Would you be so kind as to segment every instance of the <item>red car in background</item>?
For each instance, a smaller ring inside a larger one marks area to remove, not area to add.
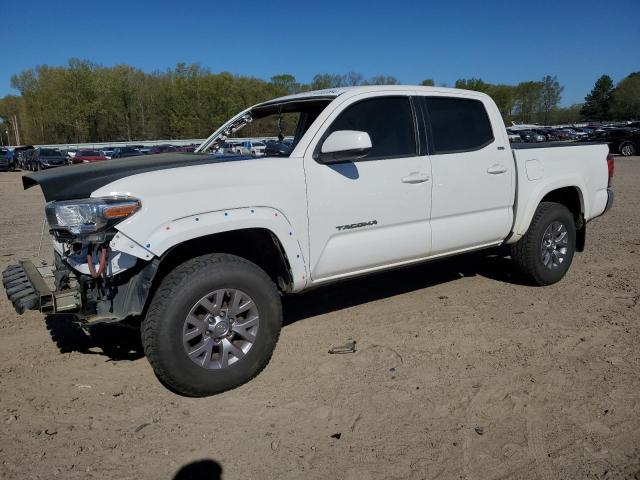
[[[79,150],[76,155],[72,159],[72,164],[90,163],[107,160],[109,159],[100,151],[96,150]]]

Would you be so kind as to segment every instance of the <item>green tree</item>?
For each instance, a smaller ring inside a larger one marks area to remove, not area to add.
[[[622,120],[636,120],[640,119],[640,72],[636,72],[630,74],[619,83],[612,95],[611,113],[615,119]]]
[[[540,83],[540,94],[538,111],[539,113],[539,118],[543,124],[548,125],[550,124],[552,110],[556,109],[561,99],[561,94],[564,89],[559,83],[556,76],[545,75]]]
[[[495,102],[505,122],[508,122],[512,116],[515,103],[516,93],[516,88],[512,86],[499,84],[501,85],[490,85],[486,92]]]
[[[514,109],[516,113],[515,119],[524,123],[529,123],[534,121],[534,114],[538,105],[540,104],[542,89],[542,82],[528,81],[519,83],[515,88],[515,94]]]
[[[385,75],[379,75],[371,78],[363,82],[364,85],[395,85],[400,84],[396,77]]]
[[[18,143],[16,140],[21,132],[20,125],[23,119],[22,112],[24,111],[23,106],[23,100],[20,96],[8,95],[1,99],[0,100],[0,119],[3,121],[0,124],[0,135],[3,139],[3,143],[6,145],[14,145]]]
[[[316,74],[313,79],[311,86],[311,90],[335,88],[346,86],[346,77],[342,75],[330,74]]]
[[[478,78],[471,78],[469,79],[460,79],[456,80],[455,84],[455,88],[471,90],[482,92],[486,93],[491,87],[491,85]]]
[[[430,79],[426,79],[421,82],[420,85],[425,86],[435,86],[435,83],[433,79],[429,78]]]
[[[554,110],[551,115],[551,124],[572,124],[577,123],[581,120],[582,116],[581,111],[583,107],[583,104],[575,104],[568,107],[561,108],[561,107]]]
[[[581,110],[581,115],[588,120],[606,121],[611,119],[610,112],[612,96],[614,89],[614,84],[612,79],[607,75],[603,75],[596,81],[592,90],[585,98],[585,103]]]
[[[292,94],[298,92],[300,87],[296,80],[294,76],[289,74],[279,74],[271,77],[271,83],[278,88],[281,88],[287,94]]]
[[[351,72],[347,73],[345,77],[345,84],[348,86],[356,86],[361,85],[363,81],[363,76],[359,73],[355,72]]]

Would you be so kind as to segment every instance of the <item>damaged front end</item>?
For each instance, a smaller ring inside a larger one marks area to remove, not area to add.
[[[129,197],[105,197],[78,200],[53,201],[46,205],[46,215],[53,238],[55,261],[55,266],[38,267],[27,261],[8,267],[3,273],[3,285],[16,310],[20,314],[27,310],[38,310],[47,314],[71,314],[84,323],[114,322],[142,313],[159,262],[149,252],[136,256],[126,252],[125,248],[134,253],[144,249],[114,228],[116,224],[131,216],[141,208],[140,200]],[[140,261],[141,256],[149,261]]]

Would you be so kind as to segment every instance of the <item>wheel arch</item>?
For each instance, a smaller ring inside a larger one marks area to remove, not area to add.
[[[136,255],[135,249],[126,251],[146,260],[151,255],[160,259],[165,266],[170,264],[166,259],[186,258],[208,253],[227,253],[246,258],[272,273],[277,270],[278,274],[272,276],[277,285],[279,275],[284,281],[280,286],[283,291],[299,291],[305,287],[308,279],[307,267],[299,233],[294,228],[292,224],[280,210],[269,207],[245,207],[225,210],[206,212],[172,220],[157,226],[143,237],[133,234],[125,223],[119,231],[137,244],[145,255]],[[286,268],[273,270],[274,259],[280,261]]]
[[[169,248],[161,255],[157,282],[176,267],[187,260],[210,253],[224,253],[238,256],[252,262],[264,270],[279,288],[283,292],[293,291],[295,283],[294,275],[289,258],[281,241],[273,231],[265,228],[244,228],[223,231],[192,238],[176,244]]]
[[[585,212],[583,195],[581,190],[575,186],[570,186],[557,189],[549,192],[542,198],[540,202],[554,202],[564,205],[572,214],[574,218],[576,227],[576,250],[580,252],[584,251],[586,240],[586,223],[584,219],[584,212]]]
[[[586,238],[586,229],[585,214],[588,210],[588,206],[584,195],[584,188],[576,182],[572,184],[550,184],[543,188],[527,194],[533,199],[520,209],[518,209],[517,216],[521,216],[519,221],[516,217],[517,222],[514,228],[514,234],[509,239],[508,243],[514,243],[518,240],[526,233],[529,228],[534,215],[539,205],[543,202],[554,202],[566,206],[573,215],[576,223],[576,250],[583,251]]]

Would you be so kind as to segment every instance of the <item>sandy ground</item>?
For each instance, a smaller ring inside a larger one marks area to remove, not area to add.
[[[259,377],[236,390],[205,399],[187,399],[171,393],[158,382],[143,355],[136,331],[112,327],[93,330],[90,336],[60,321],[46,321],[35,311],[18,317],[2,292],[0,304],[0,478],[13,479],[169,479],[175,478],[223,479],[452,479],[640,479],[640,157],[616,160],[616,203],[611,213],[589,224],[587,252],[577,255],[568,276],[554,287],[534,288],[513,283],[507,260],[482,253],[357,280],[285,300],[285,325],[274,358]],[[0,173],[0,267],[36,256],[41,231],[43,199],[38,188],[22,192],[19,173]],[[356,338],[359,349],[354,355],[327,355],[328,347]],[[196,473],[191,477],[177,473],[185,467]],[[51,256],[45,237],[44,258]]]

